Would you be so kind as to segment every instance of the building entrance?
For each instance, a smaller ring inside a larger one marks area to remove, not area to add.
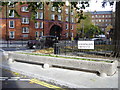
[[[61,36],[62,28],[61,27],[57,25],[53,25],[50,30],[50,35],[55,36],[59,37],[58,38],[59,40]]]

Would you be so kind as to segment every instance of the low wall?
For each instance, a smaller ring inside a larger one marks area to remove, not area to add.
[[[9,53],[9,60],[15,61],[13,60],[15,60],[27,62],[34,63],[43,64],[44,66],[44,68],[48,68],[50,66],[54,66],[52,65],[56,66],[68,68],[79,69],[94,71],[98,71],[102,77],[103,76],[107,75],[109,76],[114,75],[117,70],[117,61],[113,61],[112,63],[105,62],[89,61],[85,60],[69,59],[62,58],[52,57],[46,56],[30,55],[25,54],[13,53]]]

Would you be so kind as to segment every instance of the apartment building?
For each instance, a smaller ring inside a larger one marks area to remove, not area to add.
[[[1,25],[0,25],[2,29],[1,38],[5,40],[7,39],[10,40],[22,40],[20,39],[26,40],[31,39],[35,39],[40,36],[46,36],[51,35],[56,36],[60,39],[69,39],[71,37],[75,37],[76,35],[76,30],[75,13],[76,13],[74,9],[72,10],[70,10],[70,6],[65,5],[62,7],[57,9],[54,7],[52,7],[52,3],[51,2],[48,6],[46,3],[42,4],[35,15],[35,20],[31,20],[30,18],[32,14],[28,9],[28,5],[26,4],[20,5],[20,3],[15,4],[17,5],[11,5],[2,7],[2,13],[0,17]],[[21,17],[17,17],[14,10],[16,10]],[[11,14],[9,13],[12,12]]]
[[[115,21],[115,14],[111,11],[94,11],[96,12],[91,12],[92,16],[91,14],[92,20],[92,22],[95,24],[93,25],[97,25],[100,29],[101,28],[102,31],[106,32],[106,28],[109,26],[110,26],[114,27]]]

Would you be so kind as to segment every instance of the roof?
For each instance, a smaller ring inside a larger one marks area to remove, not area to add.
[[[112,11],[97,11],[95,12],[89,12],[92,14],[112,14]]]

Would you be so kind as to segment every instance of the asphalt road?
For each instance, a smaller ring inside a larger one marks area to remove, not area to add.
[[[48,89],[46,88],[51,89],[47,87],[46,87],[43,85],[37,84],[31,81],[34,80],[26,76],[21,75],[18,73],[3,69],[0,68],[0,71],[2,71],[2,74],[0,76],[0,81],[2,82],[2,86],[3,90],[5,88],[20,88],[18,89],[23,88],[45,88]],[[40,83],[43,82],[36,79],[33,79],[39,81]]]

